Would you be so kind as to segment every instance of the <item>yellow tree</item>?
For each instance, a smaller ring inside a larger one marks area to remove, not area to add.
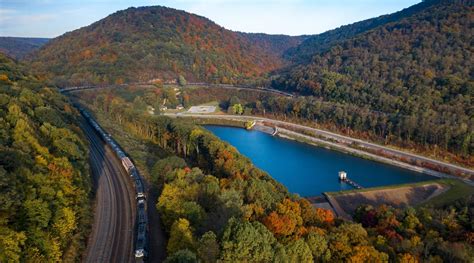
[[[196,244],[189,221],[185,219],[181,218],[174,222],[171,228],[169,242],[168,240],[167,251],[169,255],[171,255],[180,250],[184,249],[188,249],[195,252],[195,244]]]

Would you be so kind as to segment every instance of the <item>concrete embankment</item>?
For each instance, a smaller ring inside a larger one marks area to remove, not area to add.
[[[263,125],[262,124],[256,123],[253,127],[252,129],[255,130],[266,133],[271,135],[274,134],[275,130],[275,128]]]
[[[438,177],[447,178],[455,178],[461,180],[470,185],[474,185],[470,178],[474,178],[474,170],[445,162],[428,158],[423,156],[397,150],[381,145],[376,144],[318,129],[292,123],[260,117],[235,115],[207,115],[185,114],[165,114],[166,116],[179,117],[213,119],[225,119],[247,121],[256,121],[271,127],[278,127],[278,134],[280,137],[299,140],[308,143],[329,148],[362,157],[398,166],[404,168]],[[431,166],[440,167],[435,170],[428,168],[424,168]],[[452,174],[458,175],[462,173],[465,177],[449,175]],[[292,130],[284,129],[290,126]],[[310,133],[311,136],[302,133]],[[298,132],[292,131],[293,129],[298,130]]]

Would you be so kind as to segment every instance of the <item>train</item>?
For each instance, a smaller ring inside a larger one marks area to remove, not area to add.
[[[136,262],[143,262],[147,258],[148,230],[147,208],[146,201],[145,188],[141,177],[131,159],[125,153],[116,141],[112,138],[110,134],[106,133],[95,120],[90,113],[78,105],[76,105],[81,114],[94,129],[105,143],[108,144],[115,154],[121,161],[122,165],[129,176],[135,188],[135,193],[137,205],[135,243],[135,248],[134,255]]]

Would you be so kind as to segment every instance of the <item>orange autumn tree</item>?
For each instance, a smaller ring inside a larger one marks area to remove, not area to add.
[[[298,200],[299,205],[301,208],[301,215],[303,219],[303,222],[306,227],[311,226],[318,226],[329,225],[333,224],[334,220],[334,214],[330,211],[325,209],[319,208],[314,208],[310,202],[308,200],[304,199],[299,199],[301,200]]]
[[[302,234],[303,222],[301,215],[301,209],[298,203],[286,198],[281,203],[277,204],[276,210],[272,212],[265,218],[263,220],[264,225],[273,233],[278,237],[286,237],[290,236],[294,234]]]
[[[332,224],[334,221],[334,214],[329,210],[320,208],[316,208],[315,210],[318,218],[323,222],[325,223]]]
[[[347,261],[355,263],[376,262],[388,262],[389,256],[385,253],[377,250],[372,246],[360,245],[353,247],[353,251],[352,254]]]

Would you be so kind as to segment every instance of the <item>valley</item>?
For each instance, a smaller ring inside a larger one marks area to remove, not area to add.
[[[244,1],[176,1],[168,6],[142,6],[144,1],[91,1],[86,3],[44,1],[2,2],[0,29],[15,36],[0,36],[0,262],[377,262],[471,262],[474,257],[474,188],[473,27],[474,1],[436,0],[412,1],[408,4],[382,2],[310,1],[259,3]],[[253,33],[252,25],[278,34]],[[329,27],[330,20],[341,21]],[[321,26],[325,31],[310,31]]]

